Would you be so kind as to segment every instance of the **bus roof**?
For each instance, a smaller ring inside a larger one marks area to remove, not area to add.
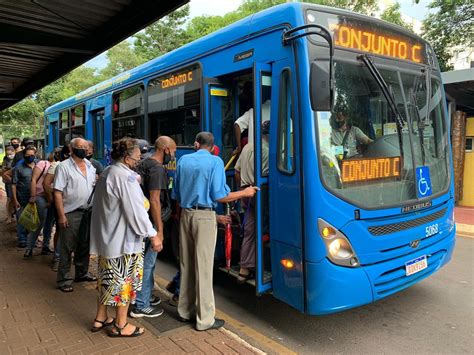
[[[407,30],[402,27],[371,17],[346,10],[319,5],[302,3],[285,3],[264,10],[240,20],[230,25],[154,59],[139,66],[93,86],[46,109],[45,114],[61,111],[80,104],[88,99],[105,93],[123,88],[140,81],[147,77],[151,77],[196,61],[207,53],[211,52],[258,32],[278,24],[287,23],[293,26],[301,25],[303,20],[302,11],[308,8],[325,12],[380,22],[383,26],[400,32],[401,31],[426,43],[422,38]]]

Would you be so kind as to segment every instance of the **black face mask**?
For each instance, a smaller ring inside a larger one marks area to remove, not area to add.
[[[163,165],[167,165],[173,158],[171,154],[169,154],[165,153],[163,159]]]
[[[73,150],[74,155],[80,159],[84,159],[85,158],[87,154],[86,149],[75,148],[71,149]]]
[[[86,158],[86,159],[91,160],[93,156],[93,154],[89,154],[91,155],[87,155]]]
[[[35,156],[25,156],[24,159],[27,164],[30,164],[34,162],[35,158]]]
[[[15,150],[19,148],[20,145],[16,143],[14,144],[12,144],[12,146]]]

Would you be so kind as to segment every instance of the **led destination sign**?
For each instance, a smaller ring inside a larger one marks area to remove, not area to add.
[[[388,179],[396,179],[400,178],[401,164],[401,157],[385,157],[381,158],[359,159],[347,159],[342,161],[342,183],[352,183],[375,180]]]
[[[422,54],[423,47],[421,43],[414,43],[411,39],[385,35],[380,33],[369,31],[365,29],[351,27],[343,25],[335,25],[334,34],[335,44],[339,46],[394,58],[407,60],[418,63],[424,62]]]
[[[164,89],[171,88],[177,86],[183,85],[189,82],[193,82],[193,71],[188,71],[184,73],[174,74],[173,74],[166,78],[161,79],[161,88]]]

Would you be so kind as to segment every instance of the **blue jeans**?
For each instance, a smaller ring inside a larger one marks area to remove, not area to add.
[[[36,231],[28,233],[27,244],[27,249],[34,249],[37,239],[43,228],[46,219],[48,208],[46,207],[47,201],[45,197],[41,196],[36,196],[36,205],[39,217],[40,222],[39,226]],[[48,236],[43,234],[43,246],[48,246],[51,232]]]
[[[16,227],[17,233],[18,243],[26,243],[28,238],[28,231],[22,225],[18,223],[20,217],[26,205],[25,206],[21,206],[17,211],[16,209],[16,217],[17,223]]]
[[[150,301],[154,285],[154,272],[157,256],[158,253],[152,250],[151,245],[149,238],[147,238],[145,243],[144,256],[143,274],[142,285],[142,289],[137,292],[136,302],[135,305],[137,309],[143,309],[150,306]]]

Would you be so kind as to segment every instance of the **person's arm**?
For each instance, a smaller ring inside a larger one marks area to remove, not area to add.
[[[64,209],[64,204],[63,191],[67,185],[67,172],[65,167],[61,164],[57,166],[55,173],[53,186],[54,186],[53,196],[55,205],[59,219],[57,222],[60,228],[67,228],[68,224]]]
[[[62,191],[56,190],[53,191],[54,201],[58,216],[59,217],[58,224],[60,228],[65,228],[69,227],[67,219],[65,215],[64,208],[63,195]]]
[[[231,192],[226,196],[223,198],[216,200],[220,203],[225,203],[230,202],[246,197],[253,197],[255,194],[259,189],[258,187],[250,186],[241,191]]]
[[[359,144],[363,144],[367,145],[373,142],[373,140],[368,137],[361,129],[357,127],[353,127],[354,130],[355,128],[355,133],[356,139]]]
[[[29,202],[33,204],[36,200],[36,193],[37,181],[42,171],[41,170],[39,167],[35,166],[33,169],[31,182],[30,187],[30,198]]]
[[[234,125],[234,132],[235,140],[237,143],[237,147],[234,151],[233,154],[239,154],[241,151],[241,135],[242,133],[240,127],[236,122]]]
[[[21,207],[17,199],[17,191],[16,184],[12,184],[11,186],[12,192],[12,202],[15,208],[18,209]]]
[[[47,199],[49,203],[53,203],[53,190],[52,185],[54,178],[54,176],[55,175],[47,173],[43,181],[43,186],[45,193]]]
[[[162,244],[164,239],[163,232],[163,223],[161,217],[161,203],[160,198],[161,194],[161,190],[150,190],[150,213],[155,226],[157,229],[157,242]]]

